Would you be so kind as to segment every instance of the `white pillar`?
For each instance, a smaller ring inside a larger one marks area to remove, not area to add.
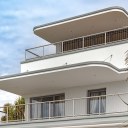
[[[30,120],[30,103],[29,105],[30,101],[30,98],[25,98],[25,120],[28,121]]]

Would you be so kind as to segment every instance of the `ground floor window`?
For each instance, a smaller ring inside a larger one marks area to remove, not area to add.
[[[52,95],[40,97],[37,97],[31,98],[31,104],[32,102],[31,109],[30,114],[31,112],[31,118],[43,118],[56,117],[60,117],[64,116],[65,110],[65,101],[64,103],[65,95],[63,94],[58,94],[56,95]]]
[[[89,90],[88,93],[88,97],[90,97],[88,100],[88,114],[94,114],[105,113],[106,109],[106,96],[103,95],[106,95],[106,89],[105,88],[103,89]]]

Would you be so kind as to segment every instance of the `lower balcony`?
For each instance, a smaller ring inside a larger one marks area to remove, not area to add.
[[[45,102],[39,102],[41,101],[41,97],[31,99],[31,103],[21,105],[13,106],[0,107],[0,112],[1,112],[3,116],[2,116],[0,125],[10,124],[15,122],[16,123],[22,122],[22,123],[38,121],[42,121],[42,122],[46,121],[63,120],[69,119],[88,118],[92,118],[109,117],[114,116],[114,117],[122,115],[128,114],[128,93],[119,94],[115,94],[105,95],[105,90],[103,89],[99,91],[92,91],[88,92],[90,96],[88,97],[77,98],[69,99],[64,99],[64,94],[62,94],[58,96],[54,100],[50,97],[44,97]],[[12,113],[12,110],[15,110],[15,113]]]

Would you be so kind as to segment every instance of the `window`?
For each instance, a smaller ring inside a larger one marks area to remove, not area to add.
[[[35,103],[37,104],[32,104],[31,107],[31,117],[32,119],[37,118],[48,118],[49,116],[52,117],[60,117],[64,116],[65,104],[63,100],[65,99],[65,95],[63,94],[58,94],[56,95],[52,95],[48,96],[40,97],[31,98],[31,103]],[[52,102],[49,102],[50,101]]]
[[[106,89],[99,89],[95,90],[89,90],[88,93],[88,97],[90,97],[88,100],[88,114],[94,114],[105,113],[106,109],[106,95],[105,97],[106,93]]]

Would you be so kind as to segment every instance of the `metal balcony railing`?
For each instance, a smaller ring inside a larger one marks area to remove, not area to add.
[[[112,115],[117,114],[128,113],[128,93],[121,93],[119,94],[115,94],[98,96],[86,97],[81,98],[77,98],[61,100],[44,102],[40,102],[24,104],[23,105],[11,106],[0,107],[0,111],[2,114],[1,120],[0,123],[17,122],[22,121],[26,121],[41,120],[46,119],[48,120],[56,118],[78,117],[85,116],[83,117],[95,115],[101,116],[99,115]]]
[[[28,49],[25,50],[25,60],[36,59],[34,58],[39,58],[52,55],[65,53],[66,52],[70,52],[74,50],[78,50],[83,49],[90,47],[94,47],[100,45],[105,45],[109,43],[116,43],[118,41],[125,40],[123,39],[128,39],[128,27],[123,27],[125,28],[114,29],[116,30],[106,31],[101,33],[97,33],[92,35],[80,37],[68,40],[63,41],[56,43],[54,43],[42,46],[32,48]]]

